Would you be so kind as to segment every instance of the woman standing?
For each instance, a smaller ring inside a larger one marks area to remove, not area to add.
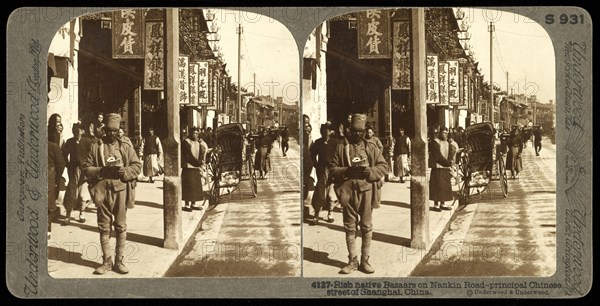
[[[444,129],[438,132],[438,137],[432,136],[432,139],[429,144],[429,159],[428,164],[431,169],[431,175],[429,187],[429,198],[434,201],[434,210],[439,211],[442,209],[448,210],[452,208],[444,206],[444,201],[451,201],[453,197],[451,182],[451,176],[450,169],[451,163],[448,159],[449,155],[450,146],[447,140],[448,131]]]
[[[272,142],[271,143],[271,138],[264,129],[259,132],[259,137],[257,141],[257,147],[258,149],[256,153],[255,162],[255,170],[260,171],[260,179],[264,179],[266,177],[267,173],[271,171],[270,155]]]
[[[519,172],[522,171],[523,166],[522,163],[521,154],[524,148],[521,132],[517,129],[513,129],[509,138],[509,149],[507,155],[506,166],[507,170],[511,170],[512,179],[519,178]]]
[[[201,211],[202,207],[196,205],[196,201],[199,201],[203,199],[202,184],[202,174],[200,170],[204,162],[205,149],[198,140],[199,134],[199,130],[195,127],[190,129],[188,138],[182,143],[182,172],[181,176],[182,184],[182,200],[185,201],[185,205],[184,210],[191,211],[194,209]]]

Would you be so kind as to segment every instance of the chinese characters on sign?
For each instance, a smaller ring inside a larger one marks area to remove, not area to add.
[[[439,64],[439,98],[440,105],[449,105],[448,94],[448,79],[449,81],[448,72],[449,67],[448,63],[443,62]]]
[[[408,21],[401,21],[393,23],[393,76],[392,89],[406,90],[410,90],[411,74],[410,66],[411,62],[411,50],[410,29],[410,25]]]
[[[123,58],[144,58],[143,49],[144,23],[144,19],[142,10],[125,9],[123,10],[113,12],[112,17],[113,28],[112,35],[112,55],[114,59]]]
[[[185,104],[189,103],[189,79],[188,81],[189,73],[188,69],[189,67],[189,61],[187,56],[179,56],[178,63],[178,70],[179,76],[178,74],[179,88],[179,98],[178,100],[180,104]]]
[[[438,56],[434,55],[428,55],[426,61],[426,71],[427,75],[426,80],[426,103],[433,104],[439,103],[439,94],[438,71]]]
[[[163,33],[163,22],[147,22],[146,24],[144,73],[144,89],[149,90],[164,90],[164,56]]]
[[[389,40],[390,32],[389,34],[390,24],[389,13],[384,10],[367,10],[358,13],[357,27],[358,31],[357,40],[358,38],[358,59],[390,58],[390,54],[391,48]]]
[[[198,63],[191,63],[189,66],[189,103],[193,105],[198,105],[198,81],[199,77],[198,72],[199,67]]]
[[[207,61],[203,61],[198,63],[198,77],[199,75],[198,82],[198,105],[205,105],[209,103],[208,98],[208,78],[209,68],[208,70],[209,65]]]
[[[462,82],[461,87],[462,85],[462,90],[463,102],[459,108],[460,109],[467,109],[470,104],[469,85],[470,82],[468,74],[463,72],[462,78]]]
[[[448,61],[448,100],[450,105],[457,105],[460,103],[459,84],[459,65],[458,61]]]
[[[217,82],[218,76],[217,71],[215,71],[213,70],[211,82],[210,87],[211,85],[210,98],[211,102],[211,106],[216,107],[218,106],[217,99]]]

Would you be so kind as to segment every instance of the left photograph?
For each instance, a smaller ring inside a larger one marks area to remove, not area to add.
[[[244,11],[205,9],[124,9],[88,14],[75,18],[58,29],[48,51],[48,92],[47,115],[48,141],[48,271],[53,278],[252,277],[297,277],[301,275],[301,240],[299,124],[299,70],[297,43],[285,26],[269,17]]]

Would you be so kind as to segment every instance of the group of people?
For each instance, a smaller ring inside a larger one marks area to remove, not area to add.
[[[282,154],[285,158],[289,149],[289,131],[286,125],[283,127],[260,127],[258,131],[252,130],[249,135],[254,141],[254,147],[256,148],[256,152],[254,162],[254,171],[259,171],[259,179],[265,179],[271,170],[271,161],[270,157],[275,141],[279,142],[282,152]]]
[[[307,201],[310,191],[314,191],[310,203],[314,212],[311,220],[307,208],[304,212],[307,221],[313,226],[319,223],[321,210],[327,211],[326,222],[334,222],[332,212],[338,203],[342,208],[342,214],[349,260],[339,273],[347,274],[357,270],[367,273],[374,273],[374,268],[369,262],[373,228],[372,221],[372,210],[380,206],[381,190],[385,177],[393,166],[393,177],[402,183],[410,173],[411,139],[405,134],[404,129],[400,128],[395,139],[387,138],[385,146],[375,134],[374,126],[366,124],[366,114],[350,114],[347,119],[334,126],[330,120],[320,126],[320,138],[313,140],[311,135],[312,127],[308,116],[304,114],[303,131],[303,199]],[[464,128],[451,129],[435,127],[430,130],[429,139],[429,157],[428,164],[431,169],[430,188],[429,198],[434,202],[434,210],[452,209],[444,204],[453,199],[453,194],[451,180],[458,150],[466,144]],[[359,261],[355,243],[358,228],[362,234],[362,242]],[[314,167],[316,182],[312,175]]]
[[[57,208],[57,202],[60,191],[65,190],[63,202],[66,212],[63,224],[69,225],[71,210],[79,210],[79,222],[85,222],[84,211],[89,203],[93,202],[97,209],[97,218],[104,263],[93,272],[101,275],[111,270],[123,274],[130,272],[123,262],[126,237],[126,210],[134,206],[136,181],[142,166],[130,140],[121,134],[121,115],[112,113],[105,116],[101,113],[88,127],[89,133],[85,133],[81,121],[73,124],[72,131],[74,136],[66,141],[62,141],[62,120],[60,114],[54,114],[49,118],[48,133],[48,239],[51,238],[52,223],[60,212]],[[116,251],[114,264],[110,244],[110,237],[113,226],[116,233]],[[62,176],[66,165],[69,179],[68,185],[64,188]]]
[[[527,143],[531,137],[532,134],[533,138],[533,146],[537,157],[540,156],[540,152],[542,147],[542,130],[541,126],[537,126],[530,129],[526,129],[522,126],[518,125],[519,126],[513,126],[509,134],[505,130],[503,135],[508,135],[505,145],[507,153],[506,160],[506,170],[511,171],[511,179],[519,179],[519,174],[523,169],[523,165],[521,157],[524,148],[527,148]]]
[[[48,239],[51,239],[52,222],[58,220],[61,214],[58,204],[62,203],[65,210],[62,225],[70,225],[72,211],[78,211],[78,221],[82,223],[86,222],[85,211],[92,202],[96,205],[97,219],[104,262],[93,273],[103,274],[111,270],[120,273],[129,273],[123,262],[127,223],[126,212],[128,208],[133,208],[135,201],[135,189],[142,173],[153,184],[155,177],[164,173],[162,143],[152,127],[148,129],[148,135],[143,139],[137,130],[135,136],[131,139],[124,135],[121,116],[113,113],[105,114],[99,113],[85,128],[80,120],[72,126],[73,137],[64,141],[62,119],[59,113],[51,115],[48,121]],[[184,210],[202,209],[195,205],[195,201],[202,199],[202,188],[198,174],[200,168],[205,162],[204,157],[210,146],[199,137],[200,129],[192,129],[189,137],[182,144],[182,192],[185,203]],[[116,233],[116,253],[114,262],[109,246],[111,227]],[[202,136],[213,142],[212,131],[208,130]],[[66,167],[68,182],[63,176]]]

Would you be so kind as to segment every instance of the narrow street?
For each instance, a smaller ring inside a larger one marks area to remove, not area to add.
[[[552,144],[548,138],[543,138],[541,156],[536,156],[530,142],[522,153],[524,170],[516,180],[509,179],[509,191],[507,199],[502,197],[497,182],[492,182],[492,193],[485,192],[481,195],[472,195],[469,205],[459,208],[445,233],[433,247],[428,255],[413,272],[411,276],[550,276],[554,274],[556,266],[556,146]]]
[[[221,202],[215,207],[211,207],[204,215],[201,228],[194,236],[186,248],[164,276],[171,277],[193,277],[272,276],[301,276],[301,237],[300,194],[298,186],[300,186],[300,162],[299,147],[296,139],[290,139],[290,148],[286,157],[282,156],[278,142],[274,142],[271,154],[272,171],[265,180],[258,180],[258,196],[253,198],[247,181],[242,182],[239,190],[221,196]]]

